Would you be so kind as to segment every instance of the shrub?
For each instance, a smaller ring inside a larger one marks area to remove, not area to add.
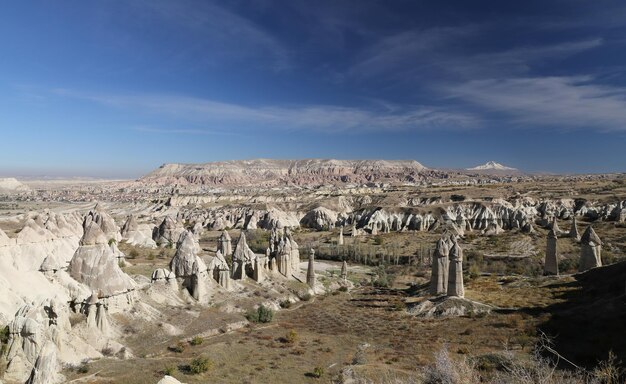
[[[7,343],[9,338],[9,327],[7,326],[0,328],[0,343]]]
[[[280,302],[280,307],[283,308],[290,308],[292,304],[293,303],[289,300],[284,300]]]
[[[120,260],[118,263],[118,266],[121,268],[125,268],[126,266],[126,264],[124,260]]]
[[[155,258],[154,254],[150,253],[146,258],[146,259],[151,261],[155,259]]]
[[[176,373],[177,369],[175,366],[165,366],[161,373],[164,375],[172,376]]]
[[[112,238],[108,240],[108,245],[110,246],[114,244],[117,244],[117,241],[113,238]]]
[[[188,371],[192,374],[199,374],[204,373],[208,371],[212,368],[213,364],[208,358],[204,357],[199,357],[192,360],[188,367]]]
[[[480,271],[478,265],[476,264],[471,264],[468,271],[469,277],[471,279],[475,279],[480,275]]]
[[[290,344],[294,344],[298,339],[299,337],[296,331],[295,330],[291,330],[286,334],[285,339],[285,341]]]
[[[324,374],[324,368],[320,366],[316,366],[313,370],[313,377],[317,378],[321,378]]]
[[[346,286],[341,286],[339,289],[340,292],[346,292],[348,291],[348,287]]]
[[[128,257],[128,258],[133,259],[137,258],[139,256],[139,252],[135,249],[133,249],[129,252]]]
[[[82,362],[77,368],[77,372],[83,374],[85,374],[89,372],[90,368],[88,363],[86,362]]]
[[[374,244],[377,245],[382,245],[384,242],[384,240],[382,236],[380,235],[378,235],[374,237]]]
[[[263,323],[268,323],[272,321],[274,313],[271,309],[264,306],[265,305],[260,305],[256,310],[252,310],[247,313],[246,317],[250,322]]]
[[[203,342],[203,338],[200,337],[200,336],[196,336],[192,338],[189,343],[193,346],[201,345]]]
[[[307,292],[303,294],[299,297],[302,301],[310,301],[312,298],[313,297],[311,293]]]

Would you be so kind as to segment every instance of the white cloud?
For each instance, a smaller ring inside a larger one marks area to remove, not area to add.
[[[453,95],[490,110],[500,112],[511,117],[509,121],[519,125],[548,126],[566,128],[583,128],[607,131],[626,131],[626,88],[593,83],[593,78],[589,76],[576,76],[574,77],[542,77],[474,80],[448,89]]]
[[[373,110],[361,108],[324,105],[290,106],[260,106],[254,107],[222,102],[206,99],[175,95],[143,94],[126,95],[110,94],[85,93],[64,89],[57,89],[52,92],[62,96],[85,100],[112,107],[143,113],[147,113],[170,117],[182,121],[192,121],[219,124],[235,124],[252,128],[263,128],[285,130],[307,130],[327,132],[407,131],[429,129],[465,129],[477,127],[478,120],[474,115],[431,106],[421,106],[399,107],[395,109]]]

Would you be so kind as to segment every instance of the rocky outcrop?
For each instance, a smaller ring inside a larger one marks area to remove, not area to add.
[[[590,225],[583,234],[580,241],[581,245],[581,255],[579,263],[579,271],[582,272],[597,267],[602,266],[601,251],[602,242]]]
[[[103,234],[107,240],[114,240],[118,242],[121,240],[121,236],[120,229],[117,225],[114,219],[106,212],[104,210],[100,204],[98,204],[84,217],[83,227],[86,228],[90,225],[91,222],[95,222],[100,228]]]
[[[314,267],[315,252],[314,249],[311,249],[308,261],[307,273],[306,280],[307,284],[311,289],[315,289],[316,279]]]
[[[447,291],[447,296],[464,297],[463,265],[463,251],[461,247],[458,243],[455,238],[452,238],[452,246],[449,253],[449,269]]]
[[[166,216],[158,227],[154,229],[153,235],[152,237],[156,244],[161,247],[170,246],[177,244],[181,235],[185,230],[185,229],[169,216]]]
[[[213,276],[213,279],[218,282],[220,286],[228,290],[232,288],[231,280],[230,275],[230,269],[226,260],[219,249],[216,253],[215,257],[211,258],[208,265],[209,275]]]
[[[179,282],[195,300],[202,301],[207,301],[210,288],[208,267],[197,254],[199,247],[192,232],[186,231],[182,233],[177,244],[176,252],[169,265],[170,269],[174,274]]]
[[[571,226],[569,231],[568,236],[576,241],[580,241],[580,235],[578,231],[577,225],[576,218],[577,217],[573,216]]]
[[[446,294],[447,292],[449,265],[449,246],[447,240],[442,237],[437,243],[432,259],[430,290],[431,295],[439,295]]]
[[[121,270],[111,248],[107,243],[107,238],[95,220],[88,223],[79,246],[69,264],[69,270],[70,276],[79,282],[84,284],[94,291],[98,293],[100,297],[104,297],[113,296],[131,291],[135,289],[136,283],[127,275]]]
[[[317,207],[306,214],[300,221],[300,225],[305,227],[312,228],[319,230],[326,229],[326,230],[334,228],[337,222],[338,217],[337,213],[331,210],[324,207]]]
[[[152,238],[152,228],[146,224],[139,224],[135,216],[136,215],[129,215],[121,230],[121,234],[122,240],[132,245],[149,248],[156,248],[156,242]]]
[[[245,234],[242,231],[233,253],[231,273],[234,280],[244,280],[246,276],[253,277],[256,256],[252,250],[248,247]]]
[[[224,230],[220,236],[218,240],[218,251],[220,251],[223,256],[228,257],[232,255],[232,247],[231,238],[228,232]]]
[[[430,318],[453,317],[458,317],[472,315],[489,314],[493,308],[491,306],[460,297],[451,297],[447,296],[428,300],[426,300],[408,309],[408,312],[419,317]]]
[[[551,229],[547,236],[547,240],[545,257],[544,268],[544,275],[559,275],[558,265],[557,242],[557,236],[554,229]]]

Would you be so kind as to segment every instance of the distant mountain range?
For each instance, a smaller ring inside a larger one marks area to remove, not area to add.
[[[487,163],[466,169],[466,170],[477,171],[495,170],[498,171],[517,171],[517,169],[503,165],[494,161],[488,161]]]
[[[246,185],[255,186],[267,186],[296,185],[300,186],[345,183],[362,184],[380,182],[405,183],[417,182],[430,175],[442,172],[430,170],[415,160],[345,160],[323,159],[285,160],[257,159],[216,162],[197,164],[165,164],[140,179],[141,182],[160,184],[164,185],[173,183],[224,186]]]
[[[352,184],[361,185],[371,183],[415,183],[429,179],[443,179],[463,171],[455,170],[446,171],[427,168],[415,160],[352,160],[318,159],[286,160],[255,159],[253,160],[239,160],[193,164],[165,164],[139,179],[142,183],[163,185],[180,184],[215,186],[283,186],[287,185],[302,186],[311,186],[331,184]],[[516,169],[494,162],[489,162],[476,167],[470,168],[464,171],[477,171],[487,174],[492,173],[496,175],[511,172],[517,172]]]

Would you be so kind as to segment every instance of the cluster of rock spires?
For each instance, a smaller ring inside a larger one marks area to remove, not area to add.
[[[579,261],[579,272],[583,272],[593,268],[602,266],[601,252],[602,242],[590,224],[581,237],[579,234],[575,217],[573,217],[570,230],[566,232],[559,229],[555,219],[547,236],[546,248],[544,266],[544,275],[559,275],[558,250],[557,245],[559,236],[566,236],[571,238],[580,243],[581,247],[581,253]]]
[[[537,225],[546,228],[550,228],[555,218],[565,220],[578,216],[591,221],[598,220],[626,221],[626,201],[598,206],[583,201],[568,199],[535,201],[529,198],[520,198],[509,201],[502,199],[494,199],[490,201],[476,201],[452,202],[439,199],[418,199],[410,198],[400,205],[403,209],[398,211],[377,207],[371,207],[371,202],[361,196],[357,204],[356,198],[341,196],[335,209],[319,206],[304,212],[284,210],[273,206],[266,209],[243,207],[227,207],[221,206],[208,209],[180,207],[177,220],[168,217],[155,231],[153,238],[160,245],[175,244],[179,235],[183,229],[180,223],[183,220],[211,230],[223,230],[227,228],[271,230],[303,226],[320,230],[331,230],[336,227],[352,227],[352,236],[366,232],[375,235],[379,233],[414,231],[433,231],[442,227],[462,237],[467,232],[476,231],[485,235],[496,235],[506,230],[518,230],[528,233],[534,233]],[[430,207],[438,204],[437,208]]]
[[[137,284],[119,268],[118,262],[124,255],[117,248],[116,243],[121,237],[119,228],[111,217],[98,205],[81,219],[75,213],[62,215],[49,212],[26,220],[23,228],[15,239],[10,239],[0,230],[0,260],[22,260],[0,268],[0,281],[10,282],[0,303],[0,314],[4,320],[18,301],[13,301],[14,297],[35,298],[32,302],[22,302],[9,323],[9,337],[6,358],[8,362],[4,376],[7,380],[34,384],[57,383],[65,380],[59,372],[62,364],[78,364],[84,359],[102,357],[101,349],[106,348],[120,357],[126,357],[131,354],[120,344],[116,342],[109,314],[122,311],[132,305]],[[71,325],[69,318],[71,313],[83,317],[84,321]],[[15,276],[23,282],[14,281]]]

